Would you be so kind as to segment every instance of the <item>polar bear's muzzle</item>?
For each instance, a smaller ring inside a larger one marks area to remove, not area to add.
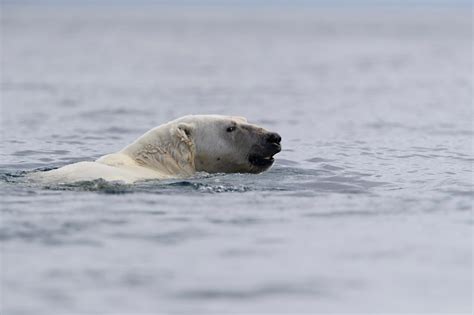
[[[261,144],[255,145],[251,148],[248,159],[249,163],[253,166],[257,168],[257,171],[263,171],[268,168],[273,164],[274,160],[273,156],[281,151],[281,136],[277,133],[269,132],[264,134]]]

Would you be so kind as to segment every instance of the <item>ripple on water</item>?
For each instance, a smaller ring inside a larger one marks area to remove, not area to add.
[[[14,152],[10,155],[17,156],[27,156],[46,155],[66,155],[71,152],[70,151],[64,150],[22,150]]]
[[[311,158],[306,160],[305,161],[313,163],[330,162],[332,161],[330,160],[318,157],[313,157],[315,158]]]
[[[134,240],[141,240],[155,243],[163,245],[174,245],[189,241],[195,241],[203,238],[209,235],[208,233],[201,229],[193,228],[190,227],[186,228],[178,229],[165,232],[152,232],[142,233],[136,232],[132,233],[126,232],[113,233],[111,236],[115,238],[121,239]]]
[[[277,192],[294,196],[309,196],[324,193],[335,193],[350,194],[371,193],[374,188],[390,185],[385,182],[372,180],[374,174],[351,171],[347,168],[326,163],[322,163],[316,168],[304,168],[282,165],[276,166],[269,171],[260,175],[248,174],[213,174],[199,173],[194,177],[184,180],[151,180],[136,183],[132,185],[119,182],[109,182],[101,179],[64,184],[53,184],[41,185],[28,183],[24,175],[29,172],[19,171],[1,174],[0,179],[6,183],[28,185],[49,190],[94,192],[108,194],[150,193],[159,194],[208,193],[212,194],[221,193],[244,193],[252,191],[271,192]],[[36,170],[48,170],[51,168],[41,168]]]
[[[326,279],[317,280],[290,283],[269,283],[248,288],[229,287],[215,288],[207,288],[185,289],[175,293],[173,297],[180,299],[189,300],[187,299],[210,300],[241,300],[267,298],[284,295],[291,295],[319,297],[333,295]]]
[[[64,246],[73,245],[96,246],[100,246],[101,242],[96,239],[91,239],[87,237],[77,237],[75,236],[77,232],[87,229],[97,224],[96,222],[66,222],[58,226],[51,224],[45,226],[23,221],[16,223],[14,222],[10,222],[11,225],[0,230],[0,241],[4,242],[11,241],[15,242],[20,241],[31,243],[32,242],[41,243],[50,246]]]

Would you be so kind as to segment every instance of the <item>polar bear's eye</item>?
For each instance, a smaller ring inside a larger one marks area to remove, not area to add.
[[[228,132],[232,132],[237,128],[234,126],[230,126],[232,127],[229,127],[225,130]]]

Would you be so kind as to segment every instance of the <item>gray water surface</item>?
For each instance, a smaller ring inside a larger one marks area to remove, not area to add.
[[[316,8],[266,8],[66,7],[34,7],[4,6],[2,15],[1,152],[0,178],[1,210],[1,314],[188,314],[269,313],[470,313],[472,309],[473,161],[471,12],[465,8],[344,9]],[[281,133],[284,147],[271,170],[263,174],[201,174],[186,180],[151,181],[129,186],[101,181],[43,187],[29,183],[21,176],[32,170],[51,168],[117,151],[154,126],[183,115],[210,113],[246,116],[251,122]]]

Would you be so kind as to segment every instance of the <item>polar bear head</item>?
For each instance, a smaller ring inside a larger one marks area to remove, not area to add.
[[[212,115],[190,115],[175,120],[155,128],[149,131],[121,151],[137,163],[141,165],[171,176],[187,176],[199,171],[211,173],[259,173],[268,169],[274,162],[273,156],[281,151],[281,137],[276,133],[268,131],[258,126],[249,124],[244,117]]]
[[[194,165],[195,171],[202,171],[210,173],[259,173],[265,171],[273,164],[274,160],[273,156],[281,151],[281,137],[277,133],[268,131],[256,125],[249,124],[245,118],[234,116],[206,115],[194,115],[190,116],[186,116],[174,122],[184,142],[189,141],[193,149]]]

